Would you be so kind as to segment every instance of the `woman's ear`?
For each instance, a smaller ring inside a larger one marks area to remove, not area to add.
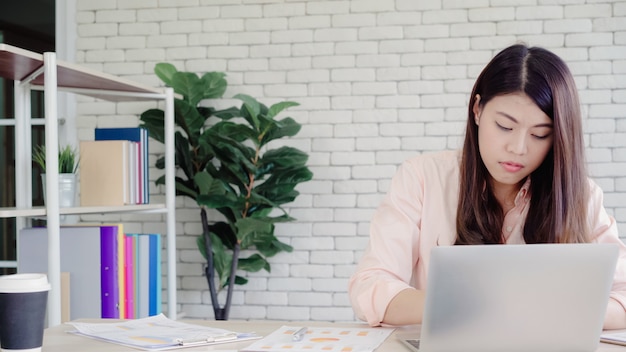
[[[475,124],[478,125],[479,125],[481,110],[480,102],[480,98],[481,98],[479,94],[476,94],[474,103],[472,109],[474,114]]]

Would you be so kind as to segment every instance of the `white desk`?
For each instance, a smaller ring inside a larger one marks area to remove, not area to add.
[[[62,324],[51,328],[46,329],[44,335],[43,352],[82,352],[86,351],[93,352],[131,352],[140,350],[66,333],[73,329],[70,325]],[[240,332],[254,332],[263,337],[283,325],[327,326],[348,327],[364,327],[365,325],[357,323],[300,322],[266,321],[223,321],[201,320],[184,320],[185,322],[203,325]],[[378,348],[375,352],[409,352],[407,348],[397,340],[395,335],[400,334],[404,335],[414,333],[417,337],[419,329],[419,325],[397,328],[391,336]],[[234,343],[229,343],[210,346],[183,348],[175,351],[191,352],[228,350],[233,351],[246,347],[256,340]],[[626,351],[626,347],[601,343],[596,352],[613,351]],[[88,322],[97,322],[97,320],[84,320]]]

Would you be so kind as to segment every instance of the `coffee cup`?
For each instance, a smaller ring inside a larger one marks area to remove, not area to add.
[[[42,348],[45,316],[46,316],[47,298],[50,285],[45,274],[25,273],[0,276],[0,352],[40,352]]]

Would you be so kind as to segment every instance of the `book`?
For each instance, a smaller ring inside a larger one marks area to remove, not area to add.
[[[133,294],[134,312],[134,318],[139,318],[139,278],[140,280],[139,273],[139,243],[137,234],[128,234],[128,236],[132,236],[133,248],[133,284],[134,290]]]
[[[117,249],[118,269],[119,267],[117,278],[118,285],[119,305],[119,311],[120,319],[127,319],[126,308],[126,285],[124,265],[125,261],[125,235],[124,231],[123,224],[118,224],[117,239],[118,246]]]
[[[101,242],[100,240],[101,262],[101,318],[120,318],[119,306],[120,304],[119,297],[119,291],[117,278],[119,269],[118,268],[117,238],[118,226],[101,226],[100,229]]]
[[[101,232],[100,227],[61,226],[60,231],[60,244],[61,272],[70,272],[70,320],[85,318],[102,318],[101,289],[102,284],[101,279]],[[18,272],[22,273],[31,272],[48,272],[48,233],[46,227],[36,227],[21,229],[18,235],[18,251],[17,256]]]
[[[135,290],[134,283],[134,250],[133,235],[124,235],[125,247],[125,260],[124,264],[125,276],[125,302],[124,300],[125,305],[126,319],[135,319],[134,310],[135,312],[134,299]]]
[[[127,140],[136,143],[133,160],[133,167],[135,175],[133,178],[136,187],[135,194],[137,204],[149,204],[149,170],[148,157],[149,153],[148,144],[148,139],[149,135],[147,129],[142,127],[129,127],[127,128],[96,128],[94,132],[95,136],[95,140]]]
[[[129,162],[128,155],[130,148],[129,141],[112,141],[80,141],[80,198],[81,206],[121,206],[126,204],[130,204],[129,189]]]
[[[150,257],[149,280],[149,316],[159,315],[162,311],[162,301],[161,296],[162,292],[161,248],[161,234],[149,234],[150,240]]]
[[[136,297],[135,301],[136,311],[136,318],[144,318],[150,316],[149,312],[150,288],[150,267],[151,263],[150,258],[150,236],[145,234],[134,234],[137,238],[137,249],[136,254],[137,258],[136,263]]]

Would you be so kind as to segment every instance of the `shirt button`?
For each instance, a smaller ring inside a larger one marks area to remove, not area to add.
[[[507,226],[506,229],[508,232],[511,232],[513,228],[511,226]]]

